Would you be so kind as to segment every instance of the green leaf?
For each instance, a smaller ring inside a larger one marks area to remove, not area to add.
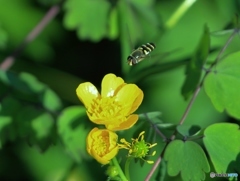
[[[89,1],[85,0],[67,0],[64,5],[66,11],[64,19],[64,25],[69,29],[76,29],[78,35],[80,39],[89,39],[93,41],[99,41],[105,37],[107,33],[108,18],[108,14],[110,9],[110,4],[105,0],[93,0]]]
[[[35,109],[31,106],[24,106],[16,115],[16,129],[20,137],[26,137],[30,135],[31,133],[31,121],[35,119],[35,118],[39,116],[40,112]],[[42,114],[42,111],[41,112]]]
[[[14,126],[13,122],[17,113],[20,111],[21,105],[19,101],[14,98],[9,96],[10,97],[5,97],[2,101],[0,105],[0,144],[1,145],[0,147],[4,144],[6,140],[13,140],[16,138],[16,134],[17,134],[13,126]]]
[[[54,119],[52,115],[40,109],[37,109],[31,106],[26,106],[21,109],[16,116],[15,128],[17,131],[19,136],[25,138],[27,138],[29,144],[31,145],[35,145],[39,146],[42,150],[46,150],[48,147],[52,142],[52,136],[55,135],[54,130],[53,132],[54,126]]]
[[[3,98],[1,102],[1,106],[0,113],[1,115],[5,115],[14,116],[16,113],[17,112],[20,110],[21,106],[20,102],[16,99],[13,97],[9,96],[4,98]]]
[[[18,74],[12,72],[8,72],[0,71],[0,80],[7,85],[14,88],[16,94],[22,98],[31,102],[41,102],[44,108],[51,111],[57,111],[61,109],[62,107],[62,103],[60,99],[55,92],[54,92],[45,85],[39,81],[32,75],[28,73],[23,72],[18,75]]]
[[[62,108],[62,104],[61,100],[55,92],[50,89],[46,89],[42,94],[40,97],[40,99],[42,103],[44,108],[51,111],[58,111]]]
[[[4,143],[5,143],[6,140],[8,140],[8,137],[4,134],[8,132],[7,130],[8,126],[11,126],[12,121],[12,117],[10,116],[4,116],[0,115],[0,148],[2,148]]]
[[[0,49],[5,49],[7,45],[8,39],[8,35],[6,31],[0,26]]]
[[[235,124],[227,123],[216,123],[206,128],[204,132],[205,137],[203,138],[203,142],[207,150],[215,169],[217,173],[236,173],[236,171],[240,172],[239,162],[240,160],[239,154],[240,152],[240,136],[239,125]],[[237,161],[237,156],[239,157]]]
[[[6,126],[11,124],[12,123],[12,119],[11,116],[6,116],[0,115],[0,132],[1,134],[3,130]]]
[[[237,14],[236,13],[234,17],[233,17],[232,21],[229,22],[224,29],[219,31],[211,32],[211,35],[216,36],[220,36],[232,34],[235,32],[235,33],[239,32],[240,25],[239,22],[239,18]]]
[[[196,50],[195,54],[191,60],[187,65],[186,70],[186,78],[182,88],[182,94],[186,100],[191,95],[196,88],[199,83],[201,76],[203,66],[208,56],[210,44],[210,39],[209,30],[207,26],[205,26],[204,34],[203,34],[198,46],[197,50]]]
[[[36,94],[38,94],[42,92],[44,90],[45,86],[45,85],[38,81],[35,76],[32,75],[28,73],[24,72],[23,72],[19,74],[19,79],[23,82],[25,82],[29,89]]]
[[[178,134],[179,132],[182,136],[187,137],[191,136],[197,133],[201,128],[197,125],[178,125],[177,128]]]
[[[35,133],[35,137],[40,140],[48,137],[48,134],[49,136],[51,132],[54,124],[54,120],[52,116],[49,113],[45,112],[41,114],[37,117],[31,121],[31,125],[33,130]]]
[[[152,0],[131,0],[131,2],[134,7],[134,9],[135,9],[140,13],[138,14],[142,16],[148,21],[149,25],[155,25],[156,27],[159,26],[159,19],[157,15],[156,11],[153,10],[154,5],[154,1]]]
[[[86,139],[87,135],[90,130],[91,129],[86,129],[86,128],[83,123],[87,123],[84,121],[88,121],[85,108],[82,106],[71,106],[73,107],[69,107],[62,111],[62,113],[59,117],[57,123],[58,133],[62,141],[65,146],[67,151],[77,162],[81,162],[83,157],[86,157]]]
[[[162,113],[158,111],[154,111],[156,112],[151,112],[139,114],[139,119],[147,120],[154,124],[155,123],[160,123],[162,122],[160,118]]]
[[[0,80],[6,85],[11,88],[11,93],[13,93],[13,94],[21,99],[27,100],[31,102],[38,102],[38,97],[42,91],[44,91],[45,86],[40,82],[32,75],[28,73],[22,72],[19,74],[14,73],[16,72],[6,71],[1,71],[0,69]]]
[[[25,106],[17,113],[16,120],[17,129],[19,134],[23,137],[29,136],[33,136],[37,139],[35,140],[40,140],[48,137],[51,133],[53,128],[54,122],[54,120],[52,116],[48,113],[43,111],[44,110],[37,109],[31,106]]]
[[[216,36],[222,36],[231,34],[235,31],[237,30],[233,29],[227,29],[229,30],[225,30],[212,32],[211,31],[211,35]]]
[[[212,70],[207,76],[204,82],[204,88],[206,92],[206,93],[211,100],[214,106],[219,112],[223,112],[224,109],[232,116],[239,119],[240,117],[240,92],[239,94],[240,86],[240,52],[236,52],[229,55],[223,60],[216,65],[215,70]]]
[[[8,94],[6,93],[10,90],[8,90],[8,86],[5,85],[7,84],[4,84],[0,79],[0,97],[2,97],[6,94]]]
[[[176,128],[176,125],[171,123],[166,123],[162,122],[161,117],[162,113],[158,111],[154,111],[156,112],[151,112],[139,114],[139,120],[141,120],[145,122],[149,125],[151,125],[149,126],[155,125],[159,128],[166,129],[171,129],[171,130]]]
[[[8,71],[7,72],[5,71],[0,70],[0,80],[7,85],[8,85],[23,93],[28,94],[34,94],[34,90],[32,90],[30,89],[35,87],[33,83],[33,79],[34,79],[30,74],[26,73],[20,73],[19,75],[15,73]]]
[[[173,140],[167,147],[164,156],[164,158],[167,162],[167,170],[169,175],[172,176],[176,176],[180,173],[183,180],[184,181],[197,181],[204,180],[205,178],[205,172],[209,172],[210,171],[210,167],[208,161],[204,152],[202,148],[197,144],[195,142],[189,141],[184,142],[180,140]]]
[[[109,28],[108,37],[111,39],[116,39],[118,37],[119,33],[118,15],[118,13],[117,8],[112,8],[109,15]]]

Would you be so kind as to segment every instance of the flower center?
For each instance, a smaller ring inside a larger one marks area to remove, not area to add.
[[[109,136],[108,134],[103,132],[101,136],[97,137],[99,138],[95,140],[95,144],[93,145],[95,145],[94,149],[99,156],[103,156],[107,153],[109,152]]]
[[[105,97],[103,98],[99,98],[95,99],[91,105],[91,107],[89,111],[93,116],[104,118],[116,118],[122,109],[122,106],[118,104],[115,100],[115,97]]]

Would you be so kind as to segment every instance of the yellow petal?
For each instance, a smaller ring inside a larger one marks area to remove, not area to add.
[[[120,104],[124,105],[124,110],[125,108],[124,114],[127,115],[128,115],[134,112],[140,105],[143,99],[143,94],[142,90],[138,88],[139,87],[134,84],[127,84],[122,87],[116,95],[116,99],[114,99],[120,103]]]
[[[107,158],[101,157],[93,151],[91,154],[98,162],[104,165],[109,163],[111,161],[106,159]]]
[[[89,82],[86,82],[81,84],[77,87],[76,91],[77,95],[80,100],[85,106],[87,108],[89,107],[92,102],[92,100],[98,98],[96,97],[100,96],[97,89],[96,88],[93,84]]]
[[[89,133],[86,140],[87,140],[87,150],[90,155],[91,155],[91,146],[92,146],[94,139],[93,141],[92,134],[98,130],[99,129],[95,127],[95,128],[92,129]]]
[[[91,121],[96,124],[103,124],[107,121],[104,119],[102,119],[98,117],[90,115],[92,114],[88,112],[87,113],[88,117],[90,120]]]
[[[136,123],[138,119],[138,115],[137,114],[133,114],[131,115],[123,122],[119,125],[113,124],[111,124],[105,125],[107,129],[114,131],[125,130],[130,128]]]
[[[114,158],[117,154],[119,150],[119,147],[117,146],[112,150],[110,150],[112,151],[107,154],[103,156],[104,161],[105,160],[109,160],[108,161]]]
[[[109,97],[114,95],[120,86],[124,85],[124,80],[122,78],[118,77],[115,76],[117,75],[112,74],[109,74],[105,75],[102,81],[101,90],[101,96],[104,97]]]

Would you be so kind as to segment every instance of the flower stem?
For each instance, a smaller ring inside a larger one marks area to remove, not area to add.
[[[130,181],[130,176],[129,172],[130,160],[131,160],[129,157],[126,161],[125,166],[125,174],[128,180],[129,181]]]
[[[172,28],[179,20],[184,14],[191,6],[196,0],[185,0],[178,8],[175,12],[169,19],[166,23],[165,26],[168,29]]]
[[[131,181],[127,179],[120,166],[118,161],[117,160],[115,156],[112,160],[112,162],[117,169],[120,177],[122,180],[123,181]]]

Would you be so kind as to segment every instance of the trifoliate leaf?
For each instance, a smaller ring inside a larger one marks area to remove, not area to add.
[[[235,124],[225,123],[216,123],[206,128],[204,132],[205,137],[204,135],[203,141],[211,160],[215,169],[217,173],[233,173],[240,172],[240,156],[239,158],[240,150],[240,134],[239,125]]]
[[[65,2],[65,9],[66,11],[64,19],[64,25],[69,29],[76,29],[77,31],[77,35],[78,35],[80,39],[89,39],[93,41],[98,41],[105,37],[107,35],[108,15],[110,8],[110,4],[105,0],[69,0]]]
[[[62,111],[62,113],[59,117],[57,123],[58,133],[65,146],[67,151],[77,162],[81,162],[83,156],[86,156],[86,138],[88,133],[90,129],[86,129],[86,128],[83,123],[87,120],[85,107],[80,106],[71,106],[73,107],[69,107]]]
[[[195,54],[191,60],[187,65],[186,70],[186,78],[184,84],[182,88],[182,94],[186,100],[190,96],[196,88],[199,83],[201,76],[203,66],[208,56],[210,44],[210,40],[209,31],[208,27],[205,27],[204,33],[200,41],[197,49],[195,53]]]
[[[210,167],[208,161],[204,152],[202,148],[197,144],[195,142],[189,141],[184,142],[180,140],[173,140],[167,147],[165,153],[164,158],[167,162],[167,171],[170,176],[176,176],[180,174],[183,181],[200,181],[205,179],[205,172],[209,172],[210,171]]]
[[[215,108],[220,112],[224,111],[225,110],[232,116],[239,119],[240,117],[240,91],[239,93],[240,87],[240,52],[236,52],[229,55],[224,59],[216,65],[215,69],[210,72],[207,76],[204,82],[204,88],[207,94],[211,100]]]

